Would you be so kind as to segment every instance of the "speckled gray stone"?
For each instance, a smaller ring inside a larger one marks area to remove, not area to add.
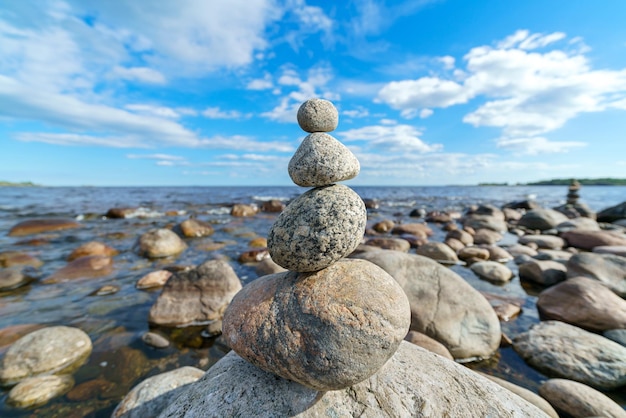
[[[338,124],[338,113],[336,108],[330,101],[316,98],[305,101],[298,110],[297,117],[298,123],[303,130],[310,133],[319,132],[329,132],[335,130]]]
[[[338,140],[325,133],[312,133],[305,138],[290,161],[288,167],[289,175],[295,184],[305,187],[315,187],[327,185],[340,181],[351,179],[357,176],[360,170],[360,163],[354,154]]]
[[[279,265],[291,271],[308,272],[320,270],[353,252],[362,240],[364,234],[367,217],[366,209],[361,197],[347,186],[337,184],[329,186],[311,189],[292,201],[278,217],[268,234],[268,248],[272,259]]]

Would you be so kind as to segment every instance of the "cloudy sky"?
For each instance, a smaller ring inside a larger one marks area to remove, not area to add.
[[[357,0],[342,2],[298,0],[112,0],[0,1],[0,180],[31,181],[46,185],[288,185],[287,163],[305,134],[298,127],[295,114],[302,101],[316,96],[332,100],[340,112],[339,128],[332,134],[350,148],[361,161],[361,174],[350,185],[436,185],[487,182],[522,182],[560,177],[626,177],[626,1],[546,0],[503,1],[435,0],[399,1]]]

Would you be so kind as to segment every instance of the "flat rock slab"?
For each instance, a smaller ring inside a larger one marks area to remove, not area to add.
[[[0,362],[0,385],[6,386],[14,384],[29,377],[45,374],[53,374],[63,372],[77,368],[88,358],[92,350],[92,344],[88,335],[80,329],[64,326],[53,326],[31,332],[13,343]]]
[[[496,314],[487,300],[461,277],[449,269],[426,257],[387,250],[374,250],[356,254],[350,257],[365,259],[378,265],[390,274],[402,287],[408,298],[411,306],[411,329],[425,334],[443,344],[457,360],[465,360],[490,357],[499,347],[501,334],[500,323]]]
[[[542,318],[562,321],[591,331],[598,332],[614,329],[626,328],[626,301],[618,296],[598,281],[583,277],[579,277],[566,280],[541,292],[537,301],[537,308]]]
[[[588,386],[578,382],[564,379],[549,379],[540,386],[539,391],[540,395],[547,400],[560,412],[576,418],[581,417],[593,417],[626,418],[626,412],[622,407],[607,396],[600,392]]]
[[[290,271],[309,272],[320,270],[353,252],[363,238],[367,217],[366,209],[361,197],[347,186],[337,184],[329,186],[311,189],[293,200],[278,217],[268,233],[268,247],[272,260]]]
[[[82,226],[80,223],[70,219],[38,219],[34,220],[29,220],[18,223],[11,228],[8,234],[10,236],[23,236],[47,232],[78,228]]]
[[[334,390],[347,387],[369,378],[391,357],[409,330],[410,320],[410,307],[406,296],[396,281],[378,266],[363,260],[342,260],[316,273],[287,272],[262,277],[250,283],[236,295],[224,316],[223,325],[223,336],[230,347],[241,356],[262,369],[318,390]]]
[[[591,333],[580,328],[558,321],[546,321],[535,325],[528,331],[515,337],[513,341],[513,346],[515,350],[527,363],[550,376],[559,377],[578,381],[603,390],[611,390],[626,385],[626,348],[608,339],[596,334]]]
[[[565,245],[565,241],[561,238],[557,236],[545,235],[526,235],[519,238],[519,243],[523,244],[534,243],[540,248],[545,249],[562,249]]]
[[[114,270],[113,265],[113,260],[111,257],[98,255],[93,255],[91,256],[86,256],[75,259],[43,280],[43,283],[57,283],[80,279],[88,279],[106,276],[112,274]]]
[[[170,404],[182,393],[187,389],[187,385],[196,381],[204,375],[205,371],[192,367],[186,366],[145,379],[131,390],[118,405],[112,414],[112,418],[137,418],[154,417]]]
[[[512,418],[547,417],[542,411],[511,392],[456,363],[407,342],[402,342],[397,352],[380,371],[365,381],[343,390],[324,392],[319,392],[288,380],[279,378],[252,365],[233,352],[229,353],[162,412],[158,417],[261,417],[398,417],[439,418],[444,416],[473,418],[484,417]]]
[[[205,324],[222,318],[224,312],[234,296],[242,287],[239,279],[231,266],[223,260],[210,260],[191,270],[176,273],[167,280],[161,293],[150,310],[148,321],[153,324],[165,326],[184,326]]]
[[[288,164],[288,172],[294,184],[304,187],[316,187],[328,185],[341,181],[349,180],[357,176],[360,170],[360,165],[358,159],[347,147],[330,135],[322,133],[313,133],[305,137]]]
[[[626,235],[610,231],[597,231],[575,230],[561,233],[561,237],[565,239],[570,246],[590,251],[599,246],[622,246],[626,245]]]

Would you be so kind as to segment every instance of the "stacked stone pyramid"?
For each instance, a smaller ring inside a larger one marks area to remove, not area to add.
[[[235,297],[225,313],[223,324],[223,334],[231,348],[243,358],[262,369],[314,389],[324,391],[346,388],[372,376],[391,358],[408,331],[410,323],[410,309],[408,299],[396,281],[382,269],[368,261],[344,258],[356,249],[363,236],[367,218],[366,208],[360,197],[351,188],[335,183],[353,178],[359,173],[360,165],[355,155],[336,139],[326,133],[334,130],[338,123],[338,113],[331,101],[312,99],[305,102],[298,111],[298,122],[301,128],[310,134],[305,138],[289,163],[288,172],[295,185],[312,188],[292,201],[279,216],[268,234],[268,247],[273,261],[290,271],[261,277],[243,288]]]

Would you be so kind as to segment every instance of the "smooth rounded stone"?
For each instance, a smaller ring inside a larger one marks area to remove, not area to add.
[[[600,246],[594,247],[592,251],[595,253],[607,254],[611,254],[623,257],[626,257],[626,245],[623,245],[619,246]]]
[[[600,392],[584,384],[570,380],[564,379],[549,379],[543,383],[539,388],[539,394],[551,404],[559,411],[575,418],[595,417],[593,416],[612,418],[626,418],[626,412],[622,407],[607,396]]]
[[[236,293],[242,288],[241,283],[233,269],[227,262],[219,260],[210,260],[201,264],[197,268],[176,273],[165,283],[161,293],[150,310],[148,321],[153,324],[165,326],[180,326],[201,325],[222,318],[225,310]]]
[[[147,274],[142,277],[137,281],[136,286],[137,289],[146,289],[151,288],[160,287],[164,286],[168,279],[172,276],[172,272],[165,270],[159,270]]]
[[[561,233],[572,230],[580,230],[599,231],[600,229],[598,222],[596,220],[586,217],[578,217],[576,218],[570,219],[557,225],[556,228],[559,233]]]
[[[446,264],[456,264],[459,260],[457,254],[449,246],[444,243],[436,242],[427,242],[417,248],[416,253],[419,255],[427,257],[441,263]]]
[[[241,356],[262,369],[318,390],[336,390],[350,386],[366,379],[376,372],[393,354],[409,330],[410,320],[410,307],[406,295],[396,281],[380,267],[363,260],[345,259],[314,273],[285,272],[259,278],[245,286],[233,299],[223,318],[223,335],[228,345]]]
[[[604,209],[597,213],[597,221],[600,222],[612,223],[622,219],[626,219],[626,201],[611,207]]]
[[[138,212],[141,208],[133,207],[117,207],[115,208],[111,208],[106,212],[105,217],[112,219],[123,219],[127,218],[136,217]]]
[[[297,120],[300,127],[306,132],[312,133],[321,132],[330,132],[336,129],[338,125],[338,113],[333,103],[327,100],[316,98],[305,101],[299,108],[297,114]]]
[[[239,255],[238,262],[243,264],[248,263],[257,263],[263,260],[263,259],[270,258],[269,252],[267,248],[258,248],[246,251]]]
[[[520,255],[526,255],[532,257],[536,255],[538,253],[536,249],[525,245],[515,244],[511,246],[507,246],[506,249],[513,257],[516,257]]]
[[[538,260],[550,260],[565,263],[574,255],[574,253],[567,251],[560,250],[556,250],[540,249],[537,254],[534,258]]]
[[[515,351],[530,365],[548,376],[559,377],[578,381],[603,390],[610,390],[618,388],[626,384],[626,348],[606,338],[566,323],[557,321],[544,321],[532,326],[529,331],[520,334],[515,337],[513,346]]]
[[[23,267],[17,266],[8,268],[0,269],[0,291],[6,291],[15,289],[24,286],[28,284],[35,279],[35,275],[29,271],[30,267],[25,268]]]
[[[626,258],[610,254],[580,253],[571,257],[566,264],[568,277],[584,276],[593,279],[598,280],[622,298],[626,298]]]
[[[26,378],[44,374],[54,374],[74,370],[84,363],[92,351],[92,343],[88,335],[80,329],[64,326],[53,326],[34,331],[17,340],[8,350],[5,355],[0,361],[0,385],[5,386],[14,384]]]
[[[562,249],[565,245],[565,241],[561,238],[557,236],[545,235],[526,235],[519,238],[519,243],[523,244],[527,244],[533,242],[537,244],[538,248],[545,249]]]
[[[462,242],[454,238],[448,238],[446,239],[445,239],[444,243],[454,251],[456,252],[458,257],[461,258],[460,256],[460,252],[466,248],[474,248],[472,247],[465,247]],[[472,257],[467,257],[470,258]]]
[[[519,265],[518,270],[520,279],[530,281],[545,286],[551,286],[567,279],[567,267],[563,264],[559,262],[550,260],[537,260],[533,259]]]
[[[611,231],[596,231],[572,230],[561,234],[561,237],[567,241],[568,245],[577,248],[590,251],[599,246],[622,246],[626,245],[626,235]]]
[[[387,250],[387,251],[378,250],[355,254],[350,257],[365,259],[378,265],[390,274],[400,285],[408,296],[411,307],[411,329],[423,333],[445,345],[456,360],[464,360],[489,357],[499,348],[501,332],[500,323],[496,314],[487,300],[461,277],[449,269],[426,257]]]
[[[99,256],[112,257],[120,253],[115,249],[101,242],[95,241],[91,241],[80,246],[71,252],[68,257],[68,261],[72,261],[81,257],[90,256]]]
[[[554,228],[560,223],[568,221],[568,218],[560,212],[550,209],[542,208],[537,208],[527,212],[518,220],[518,226],[522,226],[529,229],[542,231]]]
[[[29,254],[23,252],[13,251],[6,251],[4,252],[0,252],[0,267],[4,267],[6,268],[20,266],[30,266],[34,268],[38,268],[42,266],[43,262],[39,259]]]
[[[280,200],[276,199],[272,199],[262,203],[261,207],[261,211],[263,212],[270,213],[278,213],[283,211],[285,207],[285,203],[284,203]]]
[[[489,251],[487,249],[476,247],[466,247],[459,250],[457,254],[461,260],[466,261],[472,259],[488,260],[490,255]]]
[[[114,270],[113,265],[113,259],[110,257],[93,255],[95,256],[89,256],[81,257],[70,262],[65,266],[55,272],[51,275],[45,278],[42,282],[47,284],[56,283],[80,279],[88,279],[106,276],[112,274]]]
[[[249,247],[258,248],[266,248],[267,246],[267,239],[264,237],[257,237],[248,242]]]
[[[505,301],[496,302],[489,300],[500,321],[507,322],[513,319],[518,316],[522,310],[520,304],[504,302]]]
[[[288,164],[288,172],[294,184],[304,187],[318,187],[332,184],[337,182],[351,179],[357,176],[360,170],[360,165],[358,159],[346,146],[330,135],[323,133],[313,133],[305,137]]]
[[[493,245],[481,245],[480,247],[488,250],[490,254],[489,256],[489,260],[498,262],[503,263],[513,260],[513,256],[505,249],[499,246]]]
[[[515,209],[509,208],[503,208],[502,210],[504,214],[506,222],[517,222],[523,215],[524,214],[520,211]]]
[[[626,328],[622,329],[616,329],[605,331],[603,334],[603,336],[609,339],[618,343],[623,346],[626,346]]]
[[[481,205],[469,207],[466,213],[468,215],[480,215],[491,216],[501,220],[505,219],[504,213],[497,207],[491,204],[481,204]]]
[[[537,302],[537,308],[542,318],[561,321],[595,332],[599,332],[619,328],[626,328],[626,301],[618,296],[598,281],[584,277],[574,277],[540,292]]]
[[[141,235],[138,241],[139,255],[151,258],[162,258],[177,255],[184,251],[187,247],[187,244],[175,233],[168,229],[153,229]]]
[[[482,261],[471,264],[470,269],[481,278],[497,284],[504,284],[511,280],[514,276],[513,272],[506,266],[500,263],[493,261]]]
[[[427,224],[421,223],[406,223],[404,224],[399,224],[394,227],[391,232],[392,234],[399,235],[409,234],[419,238],[427,238],[433,235],[433,231]]]
[[[492,245],[499,241],[503,238],[500,233],[489,229],[483,228],[479,228],[476,232],[473,237],[474,245]]]
[[[387,219],[386,220],[380,221],[373,225],[373,228],[376,232],[380,233],[384,233],[389,232],[395,227],[395,222],[391,220]]]
[[[152,332],[147,332],[142,335],[142,341],[146,344],[153,347],[158,348],[166,348],[170,346],[170,341],[162,335]]]
[[[67,393],[74,385],[74,380],[72,376],[68,375],[51,375],[47,376],[39,376],[25,379],[12,388],[8,395],[7,402],[11,405],[20,408],[30,408],[43,405],[52,399]]]
[[[446,234],[446,239],[451,238],[457,239],[461,242],[466,246],[470,246],[474,244],[474,238],[471,234],[466,231],[458,229],[450,231]]]
[[[280,266],[273,261],[270,256],[262,260],[255,266],[255,270],[256,274],[260,277],[266,275],[278,273],[287,271],[286,269]]]
[[[248,217],[256,215],[258,213],[258,209],[255,205],[241,204],[234,204],[231,209],[230,216],[237,217]]]
[[[136,418],[155,417],[164,409],[171,404],[174,400],[188,389],[190,384],[196,381],[206,373],[202,370],[194,367],[186,366],[174,370],[156,375],[146,379],[137,385],[125,396],[112,413],[112,418]]]
[[[534,405],[543,411],[547,415],[552,418],[559,418],[558,414],[548,401],[535,393],[529,390],[517,385],[500,378],[477,371],[477,373],[519,396],[528,402]]]
[[[16,341],[20,338],[34,331],[45,327],[46,325],[30,323],[25,324],[21,324],[8,326],[6,327],[0,328],[0,354],[4,353],[12,343]]]
[[[454,360],[454,358],[447,348],[442,344],[430,337],[422,333],[415,331],[410,331],[405,338],[405,341],[407,341],[446,358],[450,360]]]
[[[407,342],[403,341],[395,355],[383,367],[380,371],[365,381],[343,390],[320,392],[260,370],[237,355],[232,351],[215,364],[209,371],[163,411],[158,417],[257,417],[261,418],[276,417],[451,417],[546,417],[544,413],[518,396],[461,365]]]
[[[90,296],[104,296],[114,294],[120,291],[120,287],[116,285],[104,285],[97,289],[91,293],[90,292]]]
[[[13,226],[9,231],[8,236],[23,236],[37,234],[47,232],[78,228],[82,226],[80,223],[70,219],[36,219],[34,220],[29,220],[21,222]]]
[[[210,223],[193,218],[184,221],[180,224],[180,228],[182,232],[185,237],[204,237],[212,235],[214,232],[214,228]]]
[[[464,227],[470,227],[475,230],[482,229],[489,229],[498,232],[505,232],[508,228],[506,223],[504,219],[496,216],[476,214],[474,214],[465,217],[462,222]]]
[[[508,202],[502,207],[507,208],[517,209],[530,210],[535,209],[540,207],[537,202],[531,199],[527,199],[525,200]]]
[[[395,251],[407,252],[410,250],[411,246],[409,242],[401,238],[388,238],[372,238],[367,240],[365,244],[371,246],[377,247],[382,249],[397,250]]]
[[[337,184],[329,186],[311,189],[293,200],[278,217],[268,233],[268,248],[272,259],[279,265],[291,271],[310,272],[322,269],[353,252],[362,240],[367,219],[367,213],[362,198],[347,186]]]

